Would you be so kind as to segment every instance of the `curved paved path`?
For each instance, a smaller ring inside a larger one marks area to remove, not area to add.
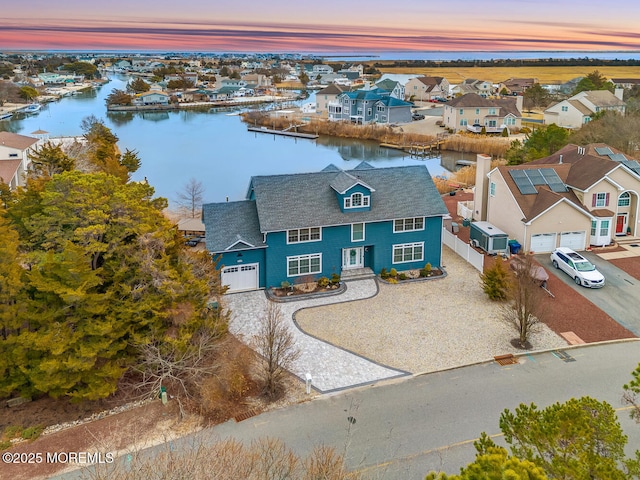
[[[405,375],[410,373],[381,365],[348,351],[304,333],[298,328],[293,319],[294,313],[300,309],[367,298],[375,296],[378,291],[375,279],[346,281],[347,290],[343,293],[335,296],[282,303],[279,303],[283,317],[288,323],[296,344],[301,351],[293,369],[295,375],[304,380],[307,373],[311,374],[313,387],[323,393]],[[225,295],[226,308],[231,309],[230,332],[242,339],[247,344],[258,329],[259,319],[266,309],[268,301],[263,291],[253,291]]]

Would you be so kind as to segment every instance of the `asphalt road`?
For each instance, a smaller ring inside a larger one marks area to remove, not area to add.
[[[620,324],[638,336],[640,336],[640,315],[637,310],[638,300],[640,296],[640,282],[609,262],[590,252],[579,252],[595,265],[605,278],[605,286],[600,289],[592,289],[576,285],[573,279],[560,269],[555,269],[550,261],[549,254],[542,254],[536,255],[536,259],[549,271],[593,303]]]
[[[497,443],[502,442],[498,425],[500,413],[506,408],[513,410],[521,403],[535,402],[539,407],[587,395],[608,402],[619,411],[620,422],[629,438],[629,451],[640,448],[640,427],[629,418],[628,410],[621,408],[622,385],[630,380],[630,374],[640,362],[640,341],[583,346],[565,350],[575,361],[566,362],[550,352],[522,356],[519,364],[504,367],[492,362],[421,376],[395,380],[378,385],[349,390],[342,393],[322,396],[312,401],[256,416],[237,424],[231,421],[200,433],[144,452],[148,455],[156,455],[161,451],[181,449],[204,442],[230,437],[246,442],[262,437],[279,437],[298,453],[304,456],[317,444],[331,445],[346,456],[347,465],[373,479],[422,479],[430,470],[440,470],[451,474],[459,472],[459,468],[473,461],[475,454],[472,443],[482,431],[495,436]],[[81,478],[77,472],[59,478]]]

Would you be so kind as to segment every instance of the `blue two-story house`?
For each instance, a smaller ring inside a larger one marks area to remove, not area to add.
[[[203,206],[203,220],[206,230],[206,247],[215,259],[221,256],[222,282],[232,292],[279,286],[284,280],[293,283],[301,276],[318,278],[358,268],[369,268],[377,274],[383,268],[401,270],[422,268],[429,262],[434,268],[441,266],[441,246],[442,220],[447,210],[426,167],[421,165],[384,168],[374,168],[365,161],[352,170],[344,171],[332,165],[319,172],[252,177],[246,199],[241,201],[207,204]]]
[[[334,120],[344,120],[360,124],[381,123],[385,124],[398,123],[406,123],[411,122],[411,108],[413,104],[394,97],[389,91],[378,88],[368,90],[365,89],[345,92],[337,96],[336,100],[339,107],[334,109],[334,113],[331,118]]]

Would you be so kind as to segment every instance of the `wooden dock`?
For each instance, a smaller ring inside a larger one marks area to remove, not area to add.
[[[403,151],[413,156],[425,156],[433,154],[435,151],[439,151],[445,141],[443,138],[432,142],[421,143],[399,144],[381,143],[379,147],[394,149]]]
[[[267,127],[248,127],[247,130],[253,132],[271,134],[300,138],[309,139],[316,139],[320,136],[316,134],[311,134],[280,130],[265,128]]]

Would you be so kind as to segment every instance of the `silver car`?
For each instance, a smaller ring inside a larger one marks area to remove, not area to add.
[[[600,288],[604,286],[605,282],[605,278],[596,268],[591,262],[581,255],[574,251],[566,247],[557,247],[551,254],[550,258],[554,267],[562,270],[574,279],[575,283],[582,286],[593,288]]]

